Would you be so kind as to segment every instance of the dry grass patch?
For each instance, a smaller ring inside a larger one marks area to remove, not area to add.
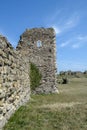
[[[47,108],[53,110],[58,110],[64,108],[68,108],[75,107],[75,106],[83,103],[80,102],[73,102],[69,103],[61,103],[49,104],[45,104],[41,106],[37,107],[40,108]]]

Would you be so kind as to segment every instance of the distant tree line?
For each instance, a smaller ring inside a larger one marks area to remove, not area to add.
[[[74,71],[68,70],[70,71],[61,71],[60,70],[59,75],[72,75],[83,74],[81,75],[87,74],[87,70],[83,72],[79,71]]]
[[[57,76],[57,80],[59,84],[67,84],[69,80],[69,78],[80,78],[84,77],[87,78],[87,70],[83,72],[79,71],[74,71],[68,70],[70,71],[60,71],[60,72]]]

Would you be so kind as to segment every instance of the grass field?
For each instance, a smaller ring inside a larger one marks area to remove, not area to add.
[[[77,78],[72,78],[68,84],[64,85],[58,85],[59,91],[60,92],[59,94],[41,95],[35,95],[31,96],[31,98],[30,102],[25,105],[27,106],[23,106],[18,110],[16,112],[10,119],[6,125],[3,130],[87,130],[87,78],[81,78],[83,79]]]

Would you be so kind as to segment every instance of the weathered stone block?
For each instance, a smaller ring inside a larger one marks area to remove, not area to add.
[[[12,69],[16,68],[16,64],[14,63],[12,63],[11,67]]]
[[[0,84],[4,83],[3,82],[3,79],[0,75]]]

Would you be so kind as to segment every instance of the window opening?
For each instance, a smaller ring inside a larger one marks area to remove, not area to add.
[[[39,39],[37,42],[37,47],[39,47],[37,48],[42,47],[42,43]]]

